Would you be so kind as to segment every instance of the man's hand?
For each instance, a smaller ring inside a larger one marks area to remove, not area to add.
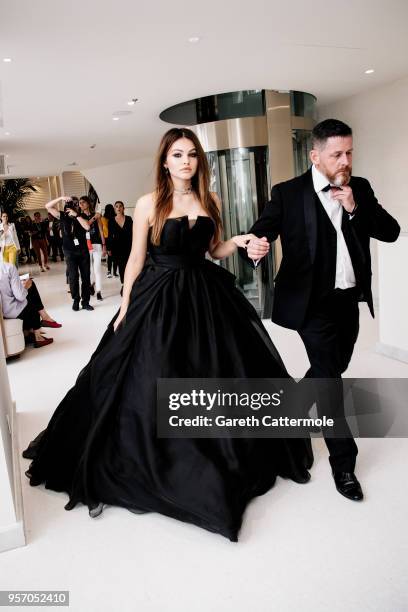
[[[32,284],[32,279],[28,278],[30,279],[26,279],[23,283],[23,285],[27,290],[31,288]]]
[[[255,261],[258,261],[268,254],[270,247],[269,243],[266,237],[258,238],[255,237],[250,240],[247,245],[247,249],[248,257]]]
[[[330,191],[331,197],[339,202],[348,213],[352,213],[356,206],[353,195],[352,189],[347,185],[342,186],[344,187],[338,188],[332,187]]]

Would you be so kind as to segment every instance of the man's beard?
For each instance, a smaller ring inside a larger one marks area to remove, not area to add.
[[[327,177],[331,184],[335,185],[337,187],[341,187],[348,184],[351,177],[352,169],[350,166],[346,168],[331,175],[327,173]]]

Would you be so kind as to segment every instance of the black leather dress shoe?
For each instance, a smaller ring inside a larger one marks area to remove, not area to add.
[[[354,501],[358,501],[362,500],[364,496],[362,491],[361,486],[354,473],[348,472],[333,472],[333,476],[337,490],[344,496]]]

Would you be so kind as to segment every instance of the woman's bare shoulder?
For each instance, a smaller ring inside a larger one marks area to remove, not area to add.
[[[138,199],[136,204],[135,213],[142,214],[143,217],[150,218],[153,214],[155,203],[155,193],[151,192],[143,195]]]

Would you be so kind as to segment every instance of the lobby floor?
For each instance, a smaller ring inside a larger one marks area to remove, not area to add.
[[[253,501],[247,509],[239,542],[234,544],[219,536],[157,514],[135,515],[121,508],[107,507],[98,520],[91,519],[83,505],[67,513],[63,508],[68,496],[38,487],[30,487],[24,473],[30,463],[21,458],[21,469],[26,526],[27,546],[0,554],[0,589],[70,590],[70,611],[210,612],[258,612],[302,610],[308,612],[402,612],[408,609],[406,578],[408,539],[406,524],[408,493],[406,478],[408,441],[403,439],[362,439],[358,441],[359,451],[357,471],[365,492],[365,501],[354,503],[340,496],[334,488],[324,441],[314,440],[315,462],[310,483],[300,485],[279,478],[271,491]],[[21,357],[8,365],[12,394],[17,404],[20,445],[22,449],[47,423],[52,413],[87,361],[120,303],[118,279],[103,279],[103,303],[93,300],[94,312],[72,312],[70,296],[66,291],[63,264],[57,263],[46,273],[33,272],[47,310],[64,327],[45,331],[55,339],[52,345],[39,349],[28,348]],[[366,306],[361,305],[361,331],[352,362],[347,375],[361,377],[408,377],[408,365],[376,354],[377,322],[372,320]],[[265,322],[291,374],[301,377],[308,366],[306,356],[297,334]]]

